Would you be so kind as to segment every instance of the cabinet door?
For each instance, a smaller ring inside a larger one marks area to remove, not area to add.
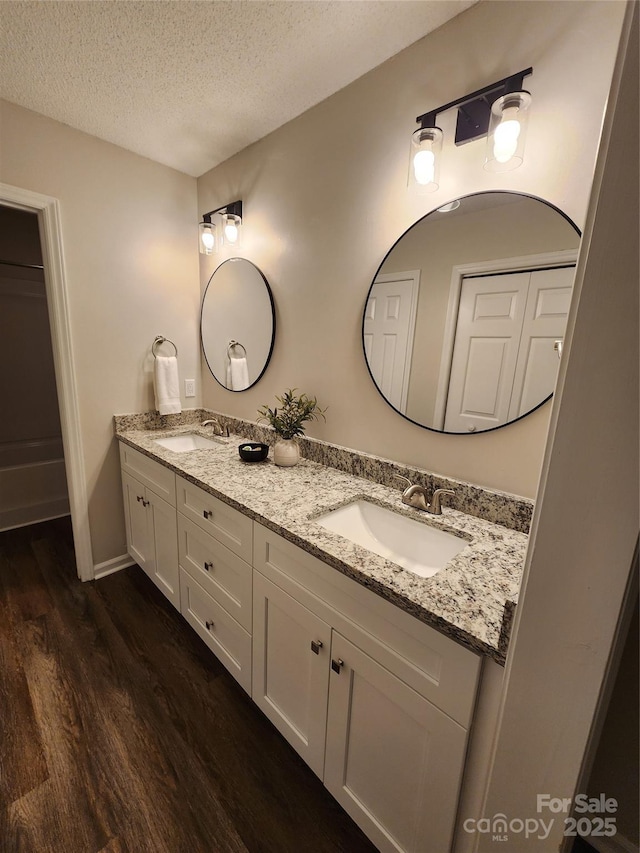
[[[148,534],[151,547],[145,571],[158,587],[177,609],[180,609],[180,593],[178,559],[177,524],[175,508],[147,489],[146,493],[147,503],[147,512]]]
[[[463,728],[350,642],[334,631],[331,650],[331,668],[324,782],[327,788],[381,851],[406,851],[410,853],[443,853],[450,850],[466,745],[466,733]]]
[[[301,604],[255,571],[254,576],[254,618],[252,699],[321,779],[323,775],[329,665],[330,627]]]
[[[128,552],[140,567],[146,570],[146,566],[150,549],[148,533],[145,487],[126,472],[122,471],[122,480]]]

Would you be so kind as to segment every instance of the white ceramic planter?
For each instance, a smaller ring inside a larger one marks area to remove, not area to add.
[[[287,467],[296,465],[300,458],[299,448],[295,439],[286,439],[278,438],[274,447],[274,463],[279,466]]]

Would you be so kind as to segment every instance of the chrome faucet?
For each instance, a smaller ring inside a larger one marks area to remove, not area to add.
[[[220,423],[217,418],[214,418],[203,421],[201,425],[203,428],[209,425],[212,425],[212,431],[214,435],[224,435],[223,429]]]
[[[441,498],[442,495],[454,495],[455,491],[447,489],[436,489],[433,494],[431,503],[428,503],[426,490],[421,486],[417,484],[412,484],[410,480],[404,476],[395,474],[394,476],[404,481],[408,484],[407,488],[403,491],[401,501],[405,504],[414,508],[436,515],[442,515]]]

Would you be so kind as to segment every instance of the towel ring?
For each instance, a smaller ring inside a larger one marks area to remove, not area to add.
[[[246,349],[242,344],[235,340],[231,340],[228,345],[227,352],[227,356],[230,360],[231,356],[231,352],[232,348],[236,347],[240,347],[243,351],[245,358],[247,354]]]
[[[156,348],[165,342],[172,345],[175,351],[176,358],[178,354],[177,346],[170,340],[163,336],[159,335],[156,336],[152,345],[152,353],[154,358],[157,358]]]

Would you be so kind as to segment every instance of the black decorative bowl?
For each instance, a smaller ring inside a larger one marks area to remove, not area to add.
[[[263,461],[268,457],[269,445],[263,443],[251,442],[244,442],[238,446],[238,451],[241,458],[247,462],[258,462]]]

